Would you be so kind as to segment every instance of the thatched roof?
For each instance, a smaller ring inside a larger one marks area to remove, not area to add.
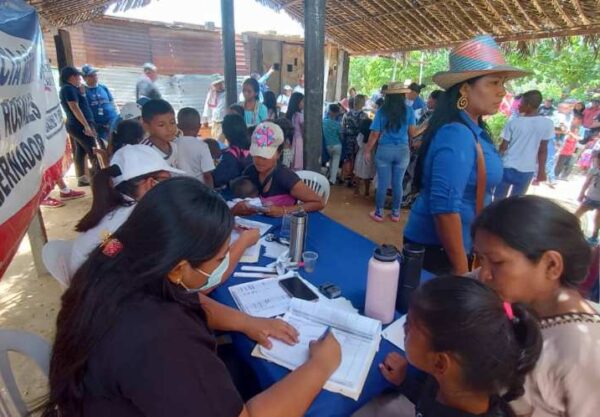
[[[494,35],[499,41],[514,41],[558,36],[585,35],[600,33],[600,0],[326,0],[326,35],[353,54],[385,53],[452,46],[478,34],[487,33]],[[299,21],[303,22],[304,0],[256,0],[277,10],[283,9]]]
[[[27,0],[27,2],[36,8],[43,20],[52,25],[58,27],[73,25],[102,16],[109,7],[113,7],[115,11],[124,11],[133,8],[144,6],[150,3],[152,0]]]

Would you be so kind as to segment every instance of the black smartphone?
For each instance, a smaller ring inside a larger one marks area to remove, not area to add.
[[[275,71],[279,71],[280,69],[280,64],[278,63],[274,63],[273,66],[272,66]]]
[[[315,301],[319,299],[318,295],[309,288],[302,280],[297,277],[292,277],[290,278],[286,278],[279,281],[279,285],[286,291],[286,293],[292,297],[301,299],[309,301]]]

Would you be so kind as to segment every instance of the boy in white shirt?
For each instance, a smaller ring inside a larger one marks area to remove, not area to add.
[[[493,199],[500,199],[510,196],[517,196],[526,194],[528,188],[537,171],[537,181],[545,181],[546,177],[545,170],[547,155],[548,141],[555,137],[553,121],[548,118],[538,115],[538,109],[542,101],[542,94],[536,90],[532,90],[523,94],[519,108],[520,115],[508,121],[501,134],[503,141],[500,147],[500,152],[503,157],[504,169],[502,182],[496,188]]]
[[[170,104],[166,101],[161,99],[153,99],[145,103],[142,108],[142,120],[145,131],[150,135],[146,139],[142,140],[141,144],[148,145],[158,152],[169,165],[176,168],[178,167],[178,151],[177,146],[174,142],[177,132],[177,127],[174,110]]]
[[[197,135],[201,125],[201,118],[199,112],[193,108],[187,107],[181,109],[177,115],[178,127],[183,132],[183,136],[178,137],[175,142],[177,146],[179,154],[177,163],[177,167],[182,170],[188,175],[198,179],[211,188],[213,187],[213,181],[212,172],[215,168],[214,162],[208,145],[200,138]]]

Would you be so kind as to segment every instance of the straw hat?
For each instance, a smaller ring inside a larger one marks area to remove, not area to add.
[[[450,52],[449,61],[449,71],[441,72],[436,73],[433,77],[434,82],[446,90],[457,84],[470,79],[485,75],[496,74],[501,74],[508,78],[518,78],[526,75],[530,72],[516,68],[507,64],[498,45],[490,35],[480,35],[456,47]]]
[[[391,82],[387,84],[388,87],[386,91],[385,90],[386,95],[397,94],[405,94],[410,92],[411,90],[407,87],[406,87],[404,83],[398,82]]]

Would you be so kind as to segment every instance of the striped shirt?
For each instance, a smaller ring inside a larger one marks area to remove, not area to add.
[[[139,143],[152,147],[171,167],[177,168],[178,157],[177,146],[175,141],[169,142],[170,148],[170,153],[165,153],[152,142],[149,138],[145,138]]]

